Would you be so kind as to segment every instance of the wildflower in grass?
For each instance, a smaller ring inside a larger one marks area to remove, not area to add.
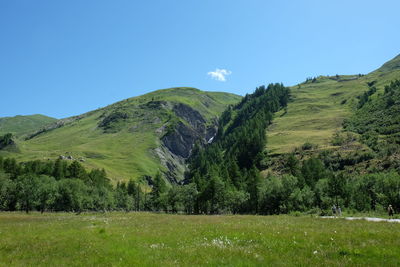
[[[314,256],[315,255],[319,252],[316,250],[314,251],[313,252]]]
[[[228,237],[221,237],[223,236],[216,238],[211,241],[211,245],[221,248],[224,248],[232,245],[232,241],[227,238]]]
[[[161,244],[151,244],[150,247],[151,248],[153,249],[162,248],[164,247],[164,243],[159,243]]]

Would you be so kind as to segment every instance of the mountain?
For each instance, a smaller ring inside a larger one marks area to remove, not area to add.
[[[400,68],[400,55],[397,56],[391,60],[382,65],[376,72],[382,73],[394,71],[398,71]]]
[[[190,155],[194,142],[206,143],[214,136],[217,130],[217,118],[227,106],[238,102],[242,97],[233,94],[217,92],[204,92],[194,88],[171,88],[157,91],[141,96],[127,99],[99,109],[80,115],[56,121],[29,135],[25,138],[16,141],[20,153],[11,153],[4,151],[0,153],[5,156],[14,156],[17,160],[52,159],[61,158],[69,160],[74,159],[81,161],[84,166],[90,168],[104,168],[110,178],[116,181],[145,176],[154,176],[158,170],[162,171],[171,182],[176,182],[183,178],[183,174],[186,169],[184,161]]]
[[[233,94],[205,92],[192,88],[172,88],[125,100],[91,112],[57,121],[33,133],[14,139],[8,134],[0,138],[0,155],[12,156],[18,159],[0,159],[3,176],[3,196],[13,195],[18,185],[31,190],[34,184],[48,183],[58,190],[54,195],[68,201],[54,201],[51,208],[57,210],[99,210],[110,209],[167,211],[203,214],[235,213],[252,214],[274,214],[300,212],[322,215],[332,214],[332,205],[358,212],[383,211],[391,204],[398,213],[400,206],[398,190],[400,186],[400,70],[397,66],[398,56],[370,74],[323,76],[311,78],[296,86],[289,88],[280,83],[260,87],[242,98]],[[15,210],[31,202],[19,199],[21,206],[3,197],[6,210]],[[109,177],[118,182],[115,187],[110,186],[105,172],[93,168],[106,168]],[[88,200],[71,201],[69,192]],[[163,176],[171,183],[179,186],[167,186]],[[87,172],[76,159],[91,170]],[[30,200],[35,194],[25,194]],[[139,176],[146,180],[135,181]]]
[[[398,56],[377,70],[368,74],[324,76],[309,78],[301,84],[288,88],[278,84],[257,88],[253,94],[247,95],[236,105],[230,107],[221,115],[219,131],[211,145],[195,149],[189,160],[189,170],[185,188],[196,188],[197,194],[195,206],[195,213],[235,213],[272,214],[287,213],[295,211],[317,213],[323,215],[330,214],[332,205],[359,211],[384,210],[391,204],[400,210],[398,191],[400,184],[400,71],[397,64]]]
[[[1,150],[0,155],[11,156],[21,160],[68,158],[81,160],[87,168],[104,168],[115,181],[148,175],[154,175],[160,168],[171,182],[178,182],[186,171],[185,160],[191,155],[191,151],[196,141],[206,145],[217,133],[218,119],[227,106],[240,102],[241,97],[226,93],[205,92],[192,88],[173,88],[156,91],[142,96],[127,99],[103,108],[80,115],[56,121],[18,139],[15,143],[17,154]],[[343,131],[343,121],[356,114],[361,97],[372,88],[377,88],[371,98],[375,98],[384,92],[384,87],[400,76],[399,55],[369,74],[322,76],[308,79],[304,82],[290,88],[291,99],[285,107],[275,113],[272,123],[266,130],[267,140],[266,147],[270,155],[283,155],[306,144],[320,151],[338,148],[332,141],[337,132]],[[234,111],[231,116],[237,116]]]
[[[32,132],[38,130],[46,125],[56,121],[57,119],[49,117],[44,115],[37,114],[35,115],[22,116],[20,115],[12,117],[0,117],[0,135],[5,135],[3,134],[11,133],[18,136]]]
[[[372,86],[377,87],[377,93],[382,93],[385,85],[388,85],[392,81],[400,78],[400,55],[386,63],[378,69],[366,75],[345,75],[323,76],[307,79],[307,81],[292,87],[291,88],[292,101],[288,104],[287,109],[281,111],[277,113],[272,125],[267,129],[268,141],[268,150],[273,154],[279,154],[291,152],[294,148],[299,147],[305,143],[311,143],[318,146],[319,149],[332,148],[331,140],[335,132],[343,129],[343,123],[344,119],[350,117],[356,110],[359,100],[358,98]]]

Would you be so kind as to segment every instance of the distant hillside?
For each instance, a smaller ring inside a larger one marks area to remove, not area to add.
[[[397,56],[391,60],[387,62],[383,65],[377,70],[375,71],[378,72],[383,73],[393,71],[398,71],[400,68],[400,55]]]
[[[51,123],[57,120],[57,119],[42,115],[38,114],[34,115],[22,116],[20,115],[12,117],[0,117],[0,135],[3,135],[7,133],[11,133],[18,136],[32,132],[38,130],[46,125]]]
[[[334,133],[343,128],[343,120],[351,116],[357,107],[359,101],[358,97],[370,89],[369,84],[377,88],[378,92],[383,92],[384,86],[389,84],[393,80],[400,78],[400,55],[386,63],[379,69],[366,75],[348,75],[320,76],[306,81],[291,88],[292,101],[288,105],[287,110],[283,110],[277,113],[272,125],[267,129],[268,141],[268,150],[274,154],[278,154],[290,152],[296,147],[298,147],[308,142],[317,145],[321,149],[331,147],[331,140]]]
[[[370,94],[366,94],[364,99],[360,102],[359,108],[356,111],[353,116],[346,120],[344,124],[346,130],[355,132],[361,135],[361,141],[380,154],[385,156],[389,156],[400,150],[400,80],[395,80],[385,87],[383,93],[374,93],[373,86]]]
[[[195,142],[206,143],[216,134],[218,117],[228,105],[237,103],[242,97],[233,94],[216,92],[205,92],[192,88],[173,88],[156,91],[142,96],[127,99],[105,107],[77,116],[59,120],[16,142],[21,153],[15,154],[2,151],[0,155],[13,156],[20,160],[49,159],[63,158],[80,160],[87,168],[104,168],[110,177],[115,181],[154,175],[159,169],[173,182],[183,178],[183,174],[186,169],[184,162],[189,155]]]

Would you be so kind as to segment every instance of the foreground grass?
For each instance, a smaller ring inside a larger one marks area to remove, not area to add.
[[[33,266],[42,265],[62,266],[71,265],[75,266],[112,265],[149,265],[158,266],[181,265],[185,266],[202,265],[334,265],[397,265],[400,261],[400,225],[393,223],[377,223],[362,221],[348,221],[341,219],[326,219],[307,217],[277,216],[193,216],[138,213],[127,213],[89,214],[77,215],[64,213],[39,215],[41,214],[1,213],[0,218],[0,266]]]

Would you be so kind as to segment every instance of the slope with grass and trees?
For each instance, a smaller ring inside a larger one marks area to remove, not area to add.
[[[284,93],[286,101],[270,110],[272,116],[262,116],[278,94],[272,84],[265,92],[263,87],[258,89],[251,95],[246,96],[241,103],[223,113],[220,120],[220,130],[214,143],[196,152],[190,160],[191,170],[188,181],[195,184],[199,192],[197,196],[198,212],[212,213],[229,212],[273,214],[286,213],[297,211],[313,211],[322,214],[329,214],[331,205],[340,206],[353,211],[364,212],[377,211],[384,213],[389,204],[393,205],[396,211],[400,211],[400,196],[398,192],[400,184],[398,109],[399,105],[398,91],[400,70],[396,62],[400,61],[400,57],[396,57],[381,68],[367,75],[340,75],[312,78],[297,86],[290,88],[290,93]],[[267,139],[260,138],[259,129],[267,132]],[[259,106],[253,103],[260,95],[264,95]],[[282,85],[277,92],[283,93],[289,91]],[[235,134],[232,128],[244,129]],[[257,118],[261,118],[262,123],[257,123]],[[278,132],[280,127],[287,132]],[[251,135],[245,130],[250,129]]]
[[[300,147],[305,143],[310,143],[318,146],[320,149],[332,147],[331,140],[332,136],[338,131],[343,130],[343,121],[352,115],[359,105],[359,98],[363,97],[365,93],[375,88],[379,94],[384,92],[384,87],[392,81],[400,78],[400,55],[386,63],[378,69],[366,75],[359,74],[351,75],[320,76],[313,79],[307,79],[307,81],[291,87],[292,101],[288,103],[288,108],[277,113],[272,124],[267,131],[269,149],[270,153],[277,154],[292,152],[294,148]]]
[[[64,208],[49,206],[50,210],[81,210],[117,209],[215,214],[226,213],[271,214],[300,212],[330,214],[332,205],[339,206],[351,212],[365,212],[384,213],[387,206],[392,205],[396,212],[400,212],[400,164],[399,123],[400,89],[398,62],[397,57],[369,75],[344,76],[340,75],[311,78],[296,87],[289,88],[279,83],[258,87],[253,93],[241,98],[231,94],[203,92],[190,88],[177,88],[158,91],[139,97],[126,100],[79,116],[61,120],[30,135],[23,140],[4,135],[1,143],[18,146],[18,151],[3,150],[3,154],[10,157],[2,159],[2,206],[4,211],[12,203],[12,209],[29,210],[40,209],[34,188],[36,184],[57,185],[58,194],[78,194],[66,199],[76,199],[75,204],[67,203]],[[105,171],[95,170],[98,165],[112,175],[116,173],[131,175],[135,178],[127,182],[110,183],[99,192],[90,174],[106,177]],[[287,128],[291,133],[276,134],[280,127]],[[11,192],[22,192],[15,195]]]
[[[13,157],[20,161],[45,160],[54,160],[58,158],[72,161],[77,160],[87,168],[98,169],[105,169],[114,183],[132,178],[138,179],[144,176],[150,177],[161,171],[171,183],[176,183],[183,178],[183,174],[186,169],[185,160],[190,154],[195,141],[205,144],[213,137],[216,131],[218,117],[228,105],[237,103],[242,97],[233,94],[216,92],[204,92],[194,88],[170,88],[172,89],[159,90],[142,96],[130,98],[105,107],[81,115],[59,120],[14,140],[18,151],[0,150],[0,155],[7,157]]]

